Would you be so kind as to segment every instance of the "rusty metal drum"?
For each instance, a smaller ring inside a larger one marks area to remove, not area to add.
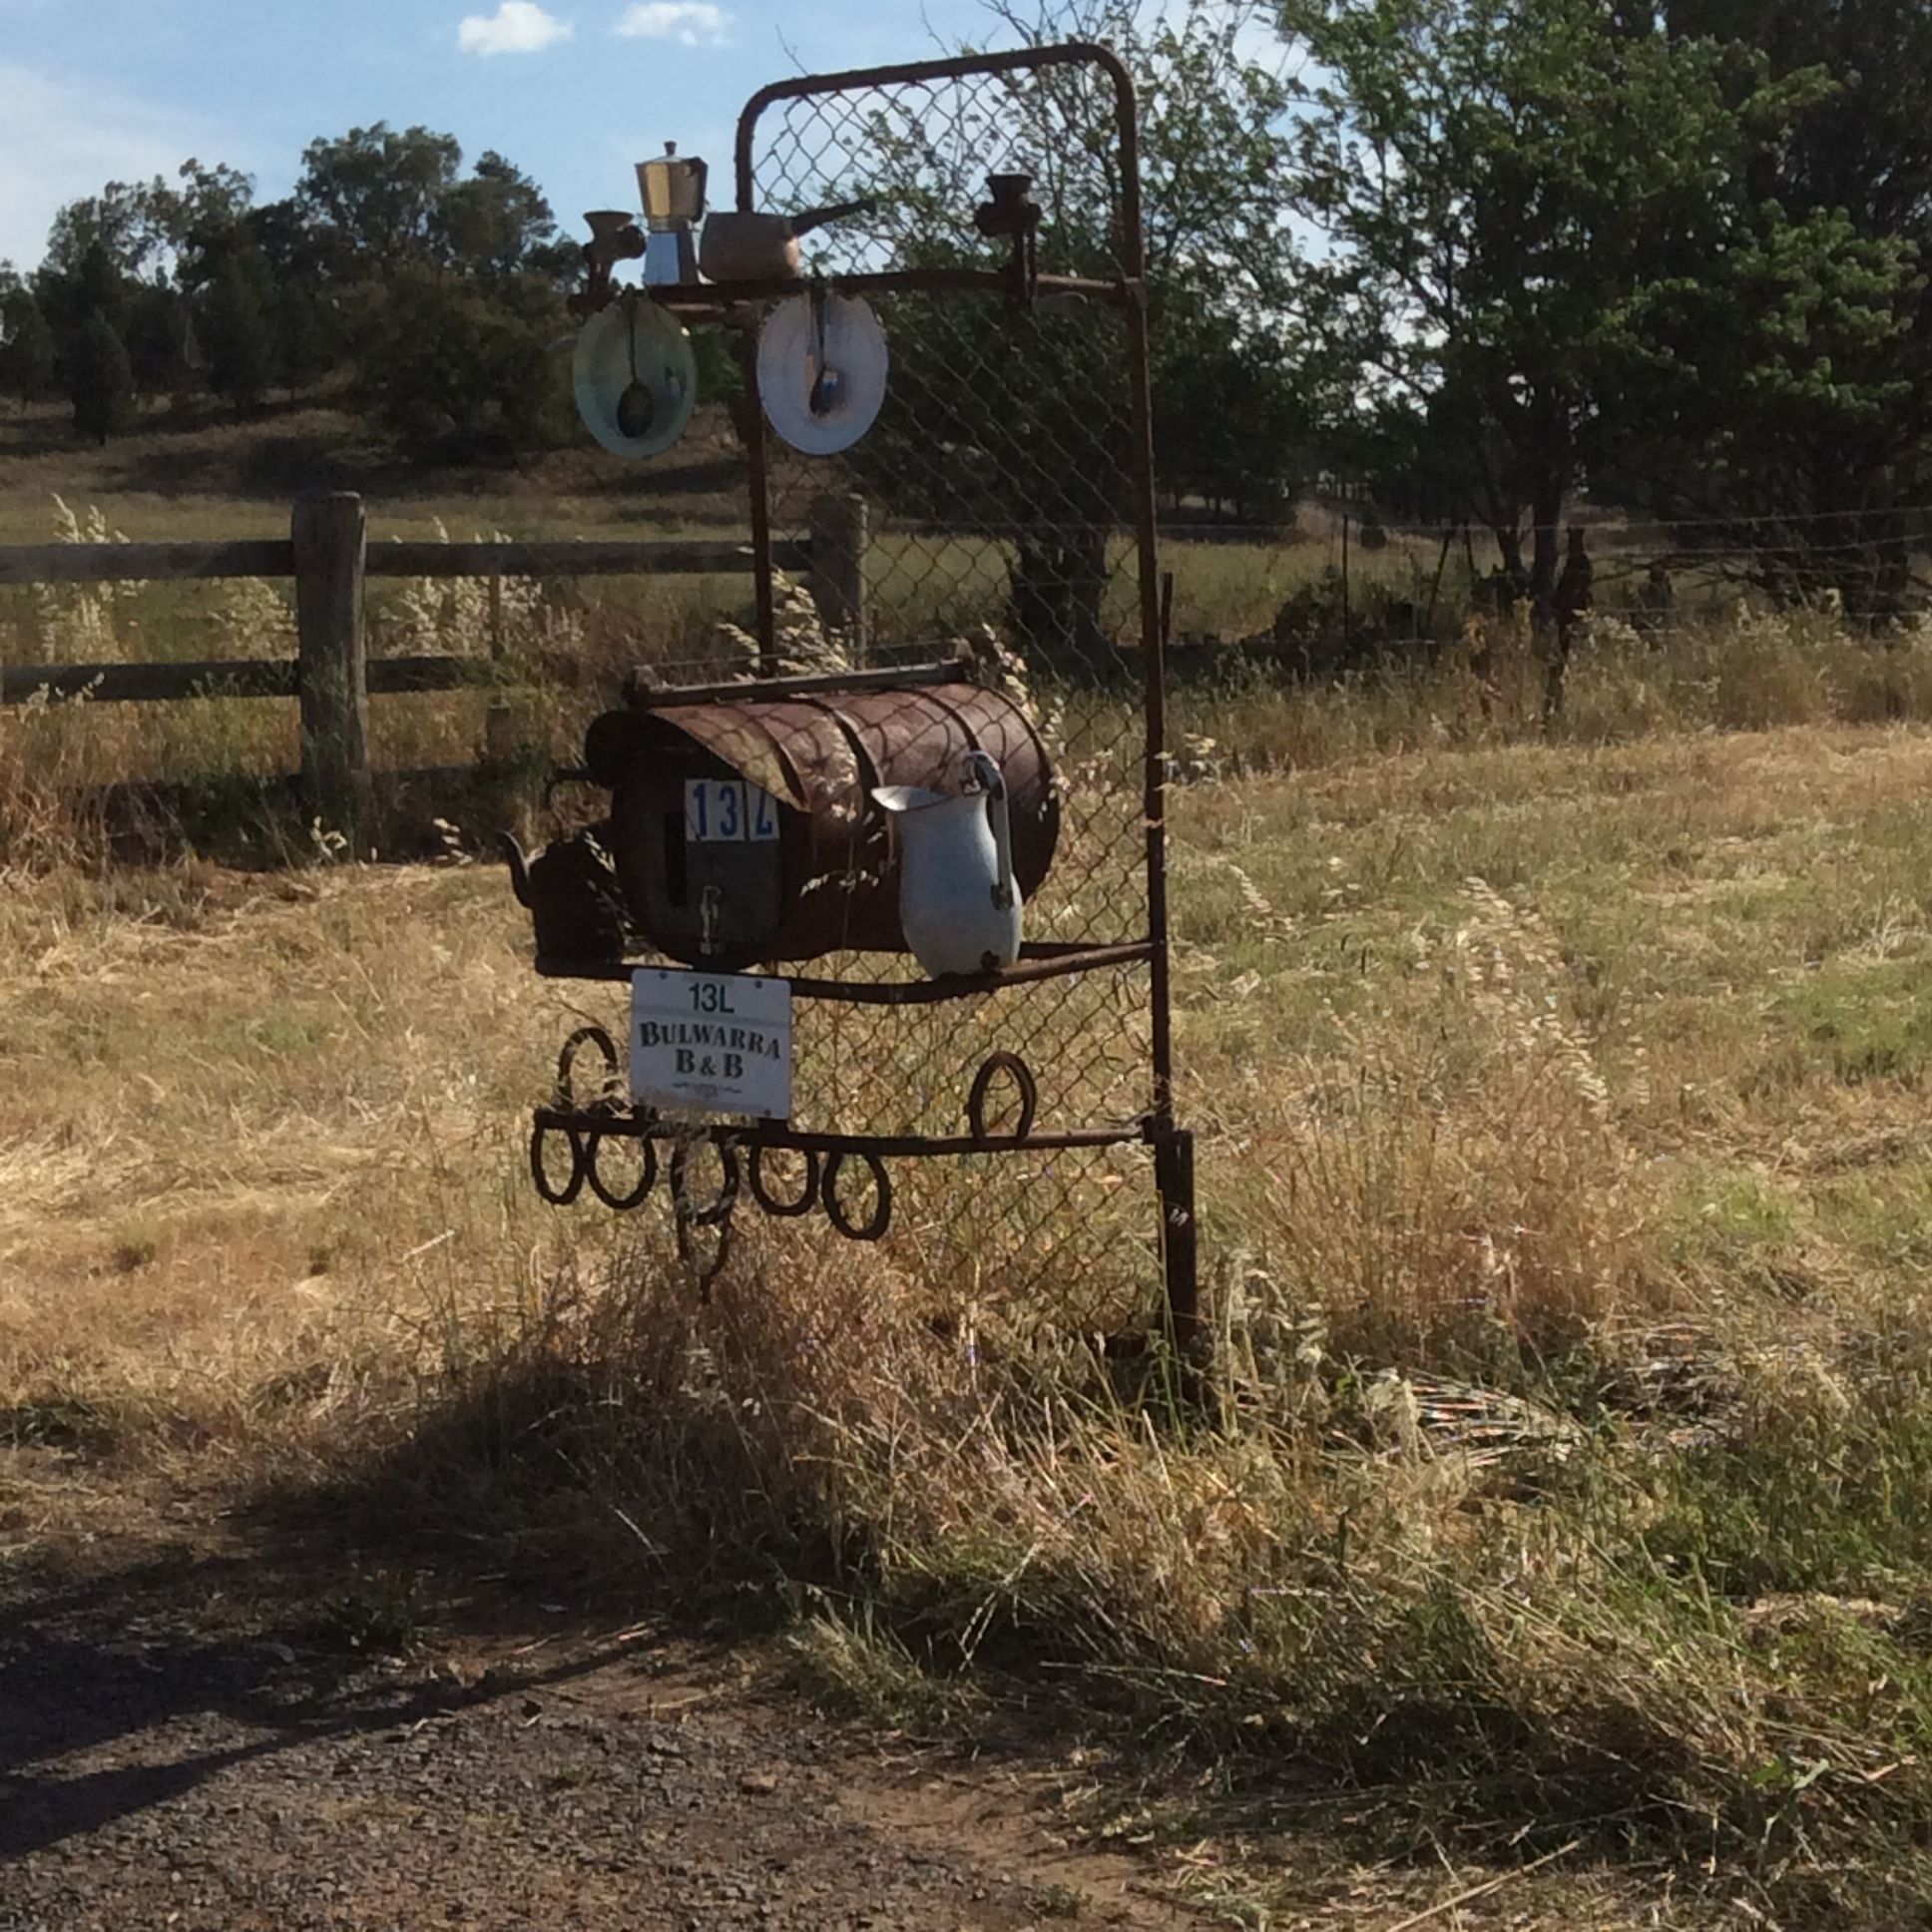
[[[586,737],[586,762],[592,778],[612,791],[609,844],[634,927],[645,944],[677,961],[730,971],[758,962],[799,962],[843,950],[902,951],[895,852],[886,818],[870,797],[876,785],[913,785],[946,792],[959,788],[965,752],[982,749],[1000,763],[1008,791],[1015,879],[1030,901],[1049,871],[1061,829],[1057,788],[1047,749],[1022,710],[1000,692],[957,682],[745,700],[656,694],[595,720]]]

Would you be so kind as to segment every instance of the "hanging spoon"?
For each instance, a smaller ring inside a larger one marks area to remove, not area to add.
[[[811,292],[812,336],[814,375],[808,393],[808,408],[813,418],[821,418],[831,413],[840,403],[844,386],[843,372],[827,365],[825,350],[825,315],[826,291],[822,281],[814,281]]]
[[[634,294],[629,303],[629,359],[631,380],[621,394],[616,407],[617,426],[626,437],[641,438],[649,433],[656,414],[656,404],[649,388],[642,381],[638,365],[638,336],[637,299]]]

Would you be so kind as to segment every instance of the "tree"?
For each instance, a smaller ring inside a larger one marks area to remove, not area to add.
[[[462,153],[456,139],[417,126],[399,133],[381,122],[335,139],[315,141],[305,151],[295,200],[309,221],[327,232],[334,246],[360,270],[388,270],[428,252],[438,208],[456,179]]]
[[[276,342],[270,313],[275,293],[260,255],[252,250],[237,248],[228,252],[204,300],[200,332],[207,359],[210,387],[242,410],[258,405],[277,372]]]
[[[425,267],[407,269],[392,281],[366,372],[381,420],[411,446],[467,456],[494,453],[515,456],[568,441],[573,433],[564,363],[548,347],[565,320],[560,298],[539,276],[508,278],[486,292],[475,283]]]
[[[190,306],[180,291],[166,284],[137,284],[130,294],[125,340],[138,393],[149,396],[178,396],[191,387],[199,354]]]
[[[1043,0],[1029,13],[1010,3],[990,7],[1008,40],[1108,42],[1130,66],[1138,86],[1157,423],[1178,478],[1206,498],[1262,514],[1288,492],[1300,411],[1272,302],[1290,277],[1291,243],[1278,207],[1282,82],[1253,52],[1257,10],[1236,0],[1199,0],[1155,14],[1135,0]],[[895,512],[1010,532],[1010,611],[1015,637],[1038,659],[1072,672],[1115,660],[1103,619],[1110,534],[1131,522],[1134,448],[1121,335],[1103,312],[914,297],[893,303],[894,377],[881,419],[849,459]],[[1037,240],[1041,268],[1108,277],[1119,272],[1121,188],[1113,138],[1113,83],[1096,69],[1069,66],[1000,97],[998,143],[978,121],[954,122],[924,97],[907,96],[866,127],[880,162],[866,177],[827,185],[828,194],[875,193],[896,261],[912,266],[987,266],[1005,252],[976,234],[971,217],[1004,153],[1027,158],[1044,218]]]
[[[157,196],[167,193],[159,179],[148,185],[108,183],[99,196],[82,198],[59,209],[54,219],[41,270],[44,276],[72,280],[82,278],[87,257],[96,253],[106,261],[117,281],[137,278],[152,265],[168,244],[166,209]]]
[[[1661,316],[1680,363],[1667,410],[1647,410],[1644,434],[1625,439],[1617,487],[1656,515],[1697,519],[1702,543],[1731,542],[1755,559],[1759,580],[1778,593],[1806,597],[1831,588],[1855,614],[1895,616],[1908,602],[1917,519],[1903,513],[1932,490],[1932,128],[1923,110],[1923,76],[1932,69],[1932,10],[1920,0],[1672,0],[1661,11],[1673,35],[1714,37],[1738,44],[1740,65],[1762,63],[1777,77],[1820,68],[1835,85],[1778,143],[1755,156],[1748,187],[1759,225],[1724,265],[1722,301],[1694,283],[1673,290]],[[1706,394],[1690,376],[1690,356],[1762,371],[1746,393]]]
[[[529,270],[555,272],[560,238],[551,207],[535,183],[493,150],[480,157],[469,180],[454,182],[441,192],[429,220],[429,240],[439,256],[461,272],[501,277]],[[580,260],[582,251],[568,250]]]
[[[23,404],[46,396],[54,391],[56,368],[54,336],[30,288],[17,283],[0,303],[0,392]]]
[[[332,362],[324,299],[314,286],[288,279],[276,285],[271,316],[275,373],[282,386],[293,394],[312,385],[328,372]]]
[[[1466,494],[1495,531],[1508,566],[1521,570],[1521,520],[1527,510],[1535,549],[1525,578],[1540,611],[1551,608],[1568,497],[1674,360],[1673,309],[1688,288],[1707,287],[1734,318],[1747,293],[1749,251],[1768,247],[1809,282],[1837,273],[1835,237],[1751,200],[1751,176],[1831,90],[1813,68],[1773,78],[1767,65],[1707,39],[1673,39],[1650,21],[1591,0],[1283,0],[1283,20],[1309,55],[1290,191],[1295,209],[1325,235],[1328,251],[1306,263],[1304,314],[1358,364],[1369,401],[1404,404],[1469,450]],[[1745,395],[1760,376],[1767,329],[1731,331],[1748,358],[1738,365],[1699,351],[1695,364],[1712,407]]]
[[[98,309],[86,320],[68,352],[68,383],[76,429],[105,445],[111,437],[132,428],[138,416],[132,367],[125,346],[105,313]]]
[[[254,186],[249,177],[225,165],[207,167],[192,158],[178,172],[179,187],[172,189],[158,179],[150,190],[150,205],[174,254],[178,283],[188,290],[195,291],[213,280],[227,254],[246,242]]]

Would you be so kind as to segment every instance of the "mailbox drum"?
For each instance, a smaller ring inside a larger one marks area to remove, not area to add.
[[[680,703],[666,695],[597,719],[586,736],[586,762],[593,780],[612,789],[609,843],[634,926],[648,944],[675,960],[731,971],[755,962],[804,960],[841,950],[902,951],[896,852],[886,815],[870,798],[876,785],[913,785],[948,792],[960,789],[965,752],[982,749],[1000,763],[1008,792],[1015,877],[1023,898],[1032,899],[1049,870],[1060,831],[1059,800],[1047,750],[1022,710],[1002,694],[962,682],[912,689],[876,689],[811,697]],[[688,786],[736,783],[752,786],[748,815],[776,820],[776,836],[722,839],[694,835]]]

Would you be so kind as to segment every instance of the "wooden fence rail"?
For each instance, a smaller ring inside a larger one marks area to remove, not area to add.
[[[364,621],[364,585],[368,578],[487,578],[496,587],[504,578],[751,573],[751,547],[733,540],[429,542],[368,542],[363,499],[340,492],[296,503],[288,540],[0,546],[0,587],[260,578],[293,578],[298,649],[294,658],[0,667],[0,706],[28,703],[40,694],[115,703],[165,702],[199,697],[297,699],[301,709],[301,776],[308,804],[326,823],[359,838],[370,820],[367,704],[369,697],[505,686],[505,667],[489,658],[426,656],[368,658]],[[863,633],[865,518],[862,502],[827,496],[813,505],[810,540],[772,544],[773,567],[803,574],[828,624]],[[501,749],[505,717],[494,707],[487,742]]]

